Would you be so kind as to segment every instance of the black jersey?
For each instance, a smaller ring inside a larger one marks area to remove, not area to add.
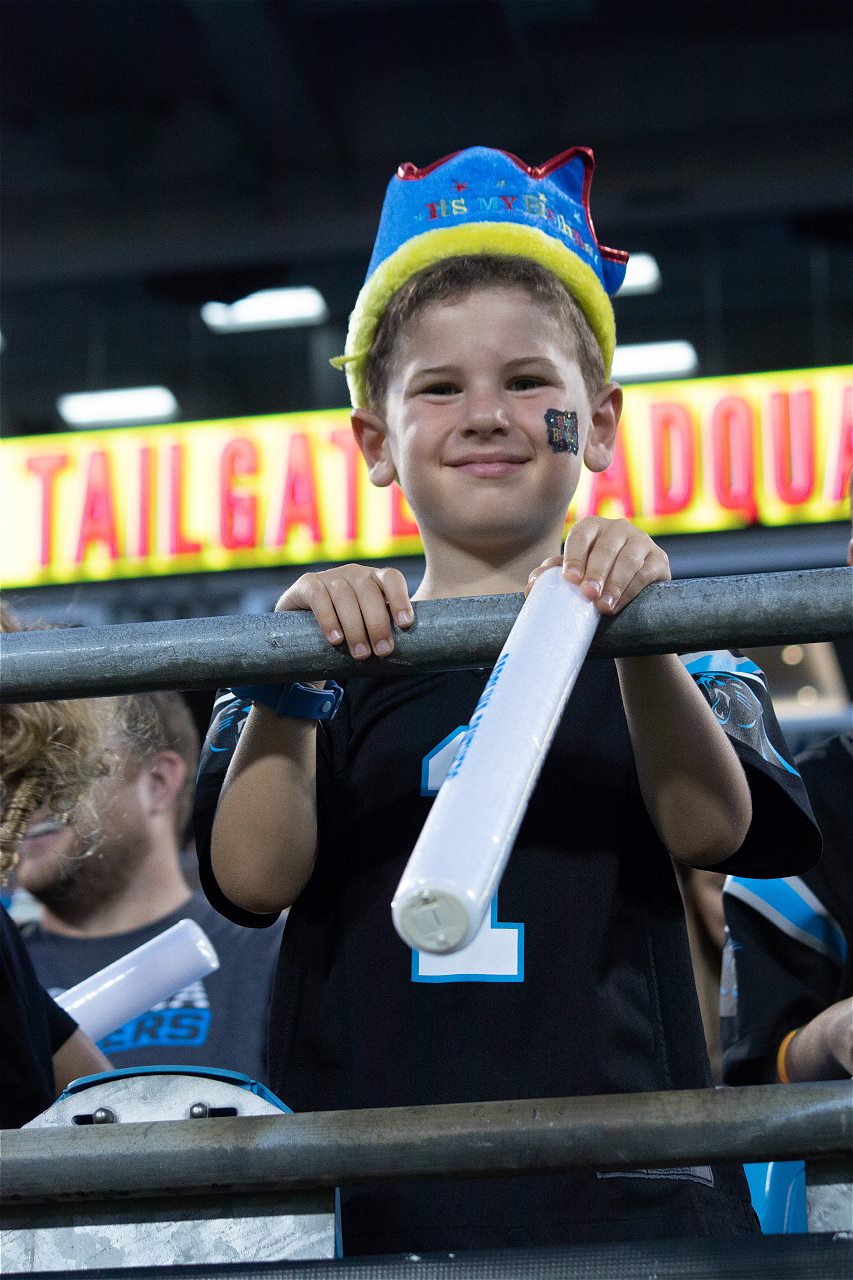
[[[77,1022],[52,999],[39,983],[17,927],[4,906],[0,905],[0,990],[3,1014],[0,1020],[0,1065],[2,1069],[2,1088],[0,1092],[0,1128],[16,1128],[24,1125],[53,1104],[56,1095],[53,1056],[77,1029]]]
[[[539,779],[490,914],[473,943],[459,954],[439,957],[409,951],[391,926],[390,900],[485,683],[486,672],[463,671],[386,681],[352,680],[337,719],[318,730],[318,857],[312,877],[287,918],[271,1021],[270,1084],[296,1110],[351,1108],[701,1087],[710,1079],[680,897],[672,865],[642,804],[614,663],[586,662]],[[751,1231],[754,1223],[740,1169],[698,1166],[679,1170],[524,1175],[501,1179],[432,1179],[345,1190],[342,1198],[344,1251],[354,1253],[493,1247]],[[753,664],[727,651],[685,658],[729,731],[753,787],[754,821],[743,848],[726,866],[759,875],[790,871],[815,862],[820,847],[799,776],[788,762],[762,678]],[[197,839],[203,884],[213,903],[236,920],[261,923],[226,901],[211,875],[210,826],[221,779],[246,706],[224,694],[206,742],[199,782]]]
[[[796,757],[824,839],[823,856],[817,866],[805,874],[767,882],[734,875],[726,880],[724,896],[728,935],[724,956],[721,1008],[724,1078],[731,1084],[775,1082],[777,1048],[787,1032],[804,1025],[834,1003],[853,995],[853,738],[849,734],[833,738]]]

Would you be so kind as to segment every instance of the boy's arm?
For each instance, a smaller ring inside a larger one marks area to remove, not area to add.
[[[762,675],[754,663],[725,651],[681,658],[671,655],[618,660],[619,677],[644,804],[662,840],[675,859],[697,867],[712,867],[755,875],[788,875],[813,865],[820,853],[820,840],[799,774],[787,760]],[[531,573],[531,583],[544,568],[562,562],[564,574],[608,617],[618,613],[650,582],[670,580],[667,556],[647,535],[626,521],[587,517],[571,528],[562,557],[549,560]]]
[[[702,694],[675,654],[617,660],[619,679],[644,804],[663,843],[674,858],[697,867],[712,867],[728,858],[739,849],[751,823],[752,808],[749,788],[739,759]],[[617,613],[650,582],[670,580],[668,559],[650,538],[627,521],[588,517],[574,525],[565,542],[562,559],[564,576],[580,587],[606,617]],[[531,583],[544,567],[561,561],[556,556],[531,574]]]
[[[300,894],[313,871],[317,831],[316,806],[316,721],[278,718],[268,707],[254,706],[247,716],[232,755],[217,804],[210,840],[210,866],[217,885],[231,903],[254,914],[276,914],[291,905]]]
[[[734,749],[706,699],[676,654],[616,660],[616,664],[643,800],[661,840],[674,858],[695,867],[712,867],[734,855],[744,842],[752,820],[752,802],[746,775]]]
[[[269,707],[255,705],[249,711],[247,702],[226,693],[214,704],[220,708],[205,741],[196,792],[195,827],[203,889],[214,906],[228,916],[248,925],[268,925],[301,894],[313,870],[317,846],[316,721],[277,716]],[[363,659],[372,652],[382,657],[394,650],[391,615],[400,627],[412,625],[413,613],[404,576],[396,570],[347,565],[303,575],[280,597],[276,611],[311,610],[331,645],[347,644],[354,658]]]

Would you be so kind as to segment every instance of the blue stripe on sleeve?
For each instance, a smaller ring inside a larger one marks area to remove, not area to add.
[[[847,941],[839,924],[803,881],[798,877],[765,880],[731,876],[726,881],[723,892],[746,903],[783,932],[824,955],[841,968],[845,962],[847,953]]]

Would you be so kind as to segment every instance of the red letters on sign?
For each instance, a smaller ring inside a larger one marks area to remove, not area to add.
[[[201,542],[188,537],[183,531],[184,507],[184,476],[185,446],[181,444],[173,444],[170,448],[170,499],[169,550],[174,555],[198,555],[202,548]]]
[[[840,428],[835,458],[828,461],[828,497],[835,502],[841,502],[847,495],[853,461],[853,387],[847,386],[843,389]]]
[[[624,445],[617,435],[611,463],[605,471],[593,474],[585,515],[597,515],[604,504],[612,500],[620,504],[625,518],[632,519],[635,514],[635,503],[631,490],[628,467]]]
[[[714,408],[711,427],[711,439],[715,496],[723,507],[740,513],[750,522],[757,522],[752,408],[746,400],[737,396],[729,396],[720,400]]]
[[[220,502],[220,537],[223,547],[230,549],[252,548],[257,545],[258,501],[256,495],[234,489],[234,481],[236,477],[258,474],[258,448],[252,440],[238,436],[228,441],[222,451],[219,472]]]
[[[779,498],[788,505],[798,506],[812,497],[815,480],[814,399],[811,389],[792,393],[775,393],[770,395],[770,420],[772,444],[774,485]]]
[[[106,450],[94,450],[90,456],[87,469],[86,487],[81,514],[80,528],[75,560],[78,564],[83,561],[91,545],[97,543],[105,545],[112,560],[119,557],[110,457]]]
[[[346,466],[346,538],[352,542],[357,538],[360,521],[360,508],[358,474],[358,465],[362,455],[357,445],[356,439],[351,430],[337,430],[330,433],[330,441],[345,454]]]
[[[59,473],[68,466],[69,458],[66,453],[37,455],[27,458],[25,462],[26,469],[41,481],[40,526],[40,565],[44,567],[52,564],[53,554],[53,531],[54,483]]]
[[[693,426],[689,413],[684,406],[676,403],[658,403],[651,406],[653,509],[654,515],[669,515],[685,510],[693,499],[695,480],[695,450]]]
[[[419,530],[408,503],[402,491],[396,483],[392,483],[390,496],[391,506],[391,532],[393,538],[415,537],[419,536]]]
[[[156,484],[156,451],[151,445],[140,448],[139,465],[139,519],[137,549],[137,555],[141,558],[147,558],[152,552],[154,539],[152,535],[154,528],[154,503]]]
[[[276,541],[276,545],[283,546],[292,530],[299,525],[309,528],[314,543],[322,542],[316,491],[316,486],[310,440],[305,432],[295,432],[291,435],[288,459],[288,466]]]

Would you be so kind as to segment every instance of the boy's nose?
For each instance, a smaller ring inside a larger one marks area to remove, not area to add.
[[[509,419],[506,407],[500,397],[490,394],[480,394],[472,399],[467,416],[467,429],[478,434],[489,434],[495,431],[502,431],[509,428]]]

